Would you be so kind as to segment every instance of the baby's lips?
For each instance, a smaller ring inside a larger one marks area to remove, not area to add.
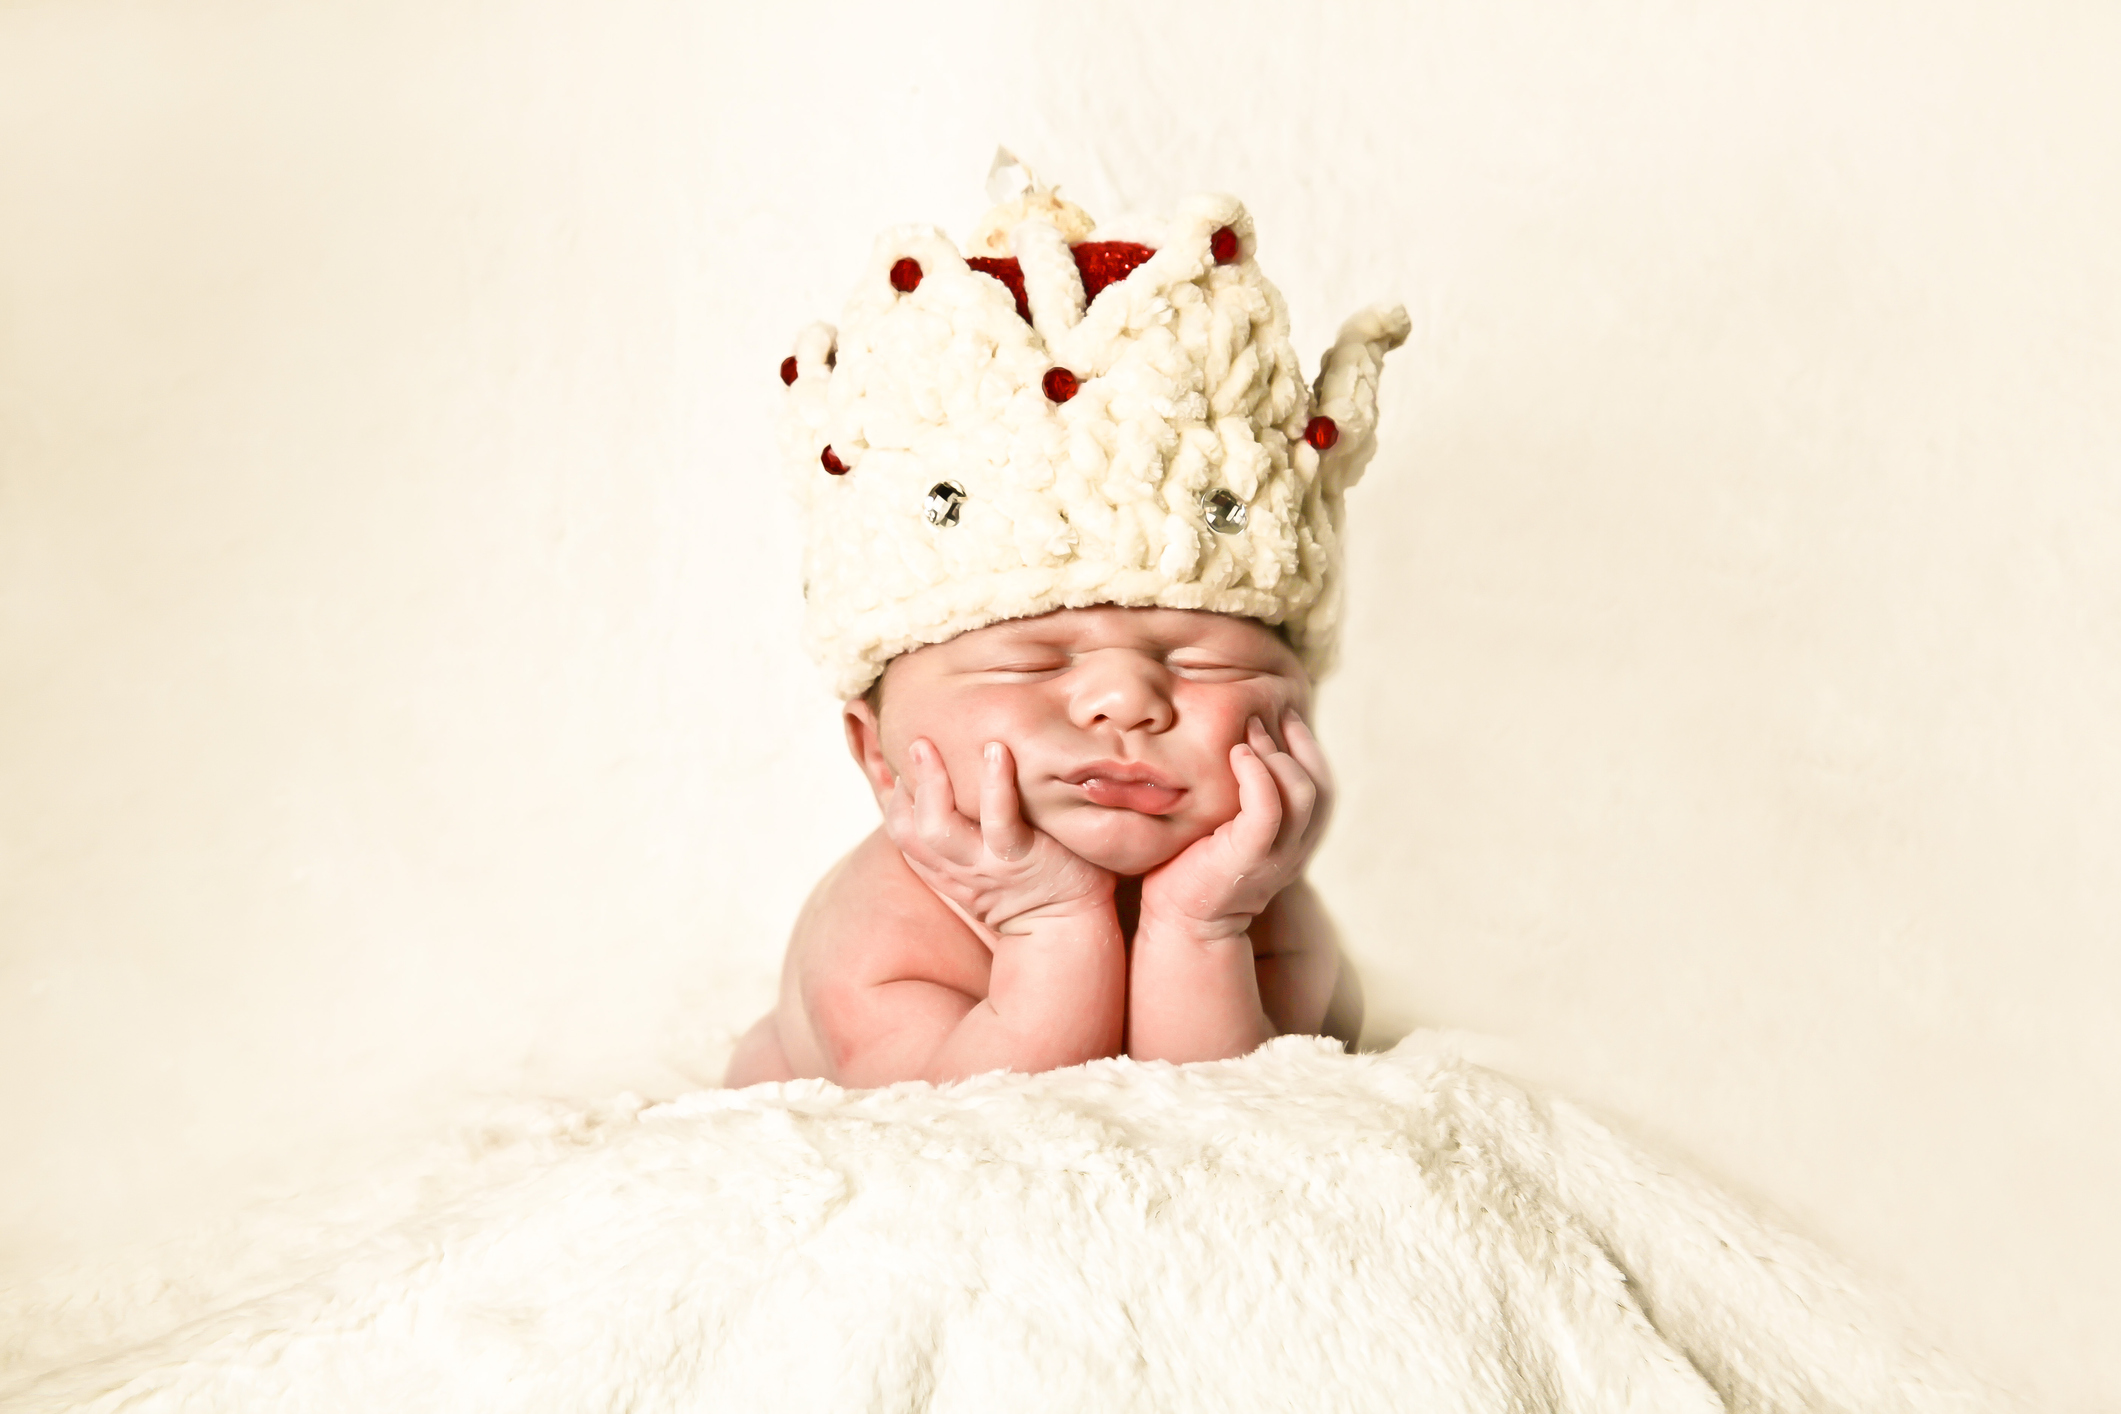
[[[1092,776],[1079,784],[1090,804],[1108,808],[1126,809],[1153,816],[1161,816],[1175,809],[1185,793],[1182,789],[1141,781],[1124,781]]]
[[[1060,778],[1062,783],[1082,790],[1089,803],[1108,808],[1126,809],[1149,815],[1164,815],[1175,809],[1186,792],[1185,788],[1163,773],[1143,763],[1104,761],[1085,765]]]

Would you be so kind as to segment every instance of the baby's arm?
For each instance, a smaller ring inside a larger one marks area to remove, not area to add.
[[[869,901],[868,929],[856,946],[825,949],[840,963],[805,985],[805,1008],[830,1078],[857,1087],[910,1079],[947,1080],[993,1070],[1041,1071],[1118,1053],[1125,1019],[1126,955],[1113,904],[1114,876],[1085,862],[1021,819],[1009,752],[990,745],[983,762],[980,821],[959,815],[948,775],[930,744],[918,741],[887,805],[885,831],[906,876]],[[939,932],[966,931],[973,950],[940,945]],[[992,958],[981,986],[978,947]]]
[[[1283,721],[1284,751],[1257,721],[1230,757],[1239,788],[1240,814],[1145,878],[1129,979],[1127,1049],[1133,1057],[1181,1062],[1234,1057],[1285,1031],[1314,1031],[1326,1025],[1343,971],[1353,985],[1322,909],[1301,880],[1302,870],[1325,825],[1331,780],[1322,753],[1302,721],[1292,712]],[[1338,1023],[1351,1030],[1349,1010],[1359,1010],[1359,994],[1343,996]]]
[[[1255,920],[1250,930],[1261,1004],[1277,1034],[1314,1034],[1334,1037],[1352,1049],[1360,1033],[1363,1016],[1363,996],[1359,977],[1339,946],[1338,933],[1317,894],[1307,881],[1301,879],[1283,890]]]

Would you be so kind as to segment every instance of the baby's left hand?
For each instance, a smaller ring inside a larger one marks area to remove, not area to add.
[[[1182,924],[1198,936],[1228,936],[1248,931],[1253,918],[1300,876],[1327,823],[1332,791],[1330,771],[1317,741],[1294,710],[1284,714],[1281,726],[1287,750],[1280,749],[1257,717],[1249,723],[1246,743],[1231,748],[1231,766],[1238,782],[1240,813],[1143,878],[1143,921],[1154,915]]]

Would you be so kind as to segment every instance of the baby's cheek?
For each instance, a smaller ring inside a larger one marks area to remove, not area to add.
[[[1206,695],[1198,705],[1202,759],[1196,787],[1196,810],[1210,822],[1209,830],[1236,817],[1241,805],[1238,783],[1229,759],[1233,748],[1248,741],[1250,723],[1256,718],[1282,746],[1280,725],[1283,714],[1293,703],[1293,694],[1278,681],[1227,685],[1222,691]]]
[[[977,819],[979,811],[979,799],[984,770],[984,748],[989,741],[1003,742],[1021,763],[1025,749],[1022,744],[1028,734],[1022,725],[1006,713],[995,711],[989,704],[971,703],[955,711],[937,713],[925,726],[925,735],[937,746],[949,773],[959,813]]]
[[[1211,753],[1201,766],[1192,785],[1189,814],[1205,834],[1236,817],[1240,809],[1238,782],[1230,763],[1230,747],[1244,739],[1240,730]]]
[[[1269,684],[1242,684],[1223,687],[1200,702],[1197,709],[1203,736],[1209,748],[1226,763],[1231,748],[1248,740],[1249,725],[1256,718],[1279,740],[1279,724],[1287,705],[1288,694]]]

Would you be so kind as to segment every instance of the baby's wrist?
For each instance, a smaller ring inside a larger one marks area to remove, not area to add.
[[[1236,909],[1214,912],[1187,909],[1168,903],[1161,903],[1145,894],[1137,933],[1141,936],[1169,935],[1176,939],[1207,943],[1248,935],[1257,912]]]
[[[1013,914],[990,925],[1000,934],[1022,934],[1047,926],[1064,926],[1089,922],[1116,922],[1113,885],[1109,881],[1101,887],[1069,898],[1045,902]]]

